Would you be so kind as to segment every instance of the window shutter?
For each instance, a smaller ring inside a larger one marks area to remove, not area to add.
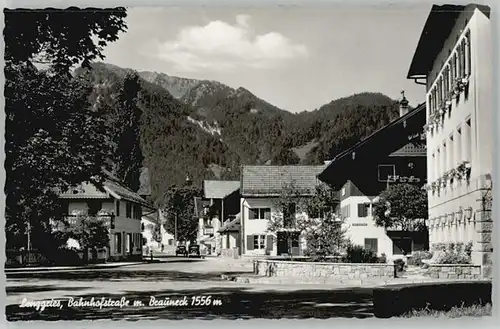
[[[254,236],[252,235],[247,235],[247,250],[253,250],[254,248]]]
[[[363,212],[364,208],[364,204],[358,204],[358,217],[364,217]]]
[[[271,235],[267,235],[267,241],[266,246],[268,250],[272,251],[273,249],[273,236]]]

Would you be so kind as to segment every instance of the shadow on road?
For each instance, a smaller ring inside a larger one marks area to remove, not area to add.
[[[118,300],[124,297],[132,304],[136,301],[140,301],[145,305],[138,307],[130,306],[121,308],[69,307],[67,300],[62,308],[48,308],[41,312],[31,308],[22,308],[17,305],[7,305],[6,310],[6,316],[8,321],[31,320],[78,320],[101,319],[125,319],[129,320],[150,319],[213,319],[264,318],[268,319],[287,318],[291,319],[340,317],[349,318],[364,318],[373,317],[372,290],[367,288],[346,289],[333,291],[325,290],[308,290],[286,291],[265,290],[255,291],[245,287],[222,287],[198,290],[168,290],[133,292],[123,294],[93,295],[77,296],[89,301],[93,296],[97,299],[103,297]],[[148,306],[152,295],[158,300],[187,298],[189,306]],[[220,301],[221,305],[197,306],[191,305],[192,297],[201,295],[211,296],[211,302]]]
[[[97,281],[122,280],[151,281],[191,281],[195,282],[206,281],[222,281],[221,276],[223,274],[239,275],[248,273],[248,271],[234,272],[208,272],[204,273],[167,270],[141,270],[135,271],[131,270],[109,269],[103,269],[101,270],[82,271],[46,272],[7,273],[6,275],[9,280],[22,278],[29,279],[49,279],[60,280],[83,281]]]

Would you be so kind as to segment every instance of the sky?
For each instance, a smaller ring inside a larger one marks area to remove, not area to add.
[[[385,6],[351,5],[267,7],[137,7],[128,10],[127,23],[127,32],[120,34],[119,39],[105,48],[105,62],[142,71],[152,71],[188,78],[215,80],[234,88],[244,87],[271,104],[292,112],[313,110],[335,99],[362,92],[380,92],[394,99],[400,99],[402,90],[412,106],[424,102],[425,87],[405,78],[431,5],[419,4]]]

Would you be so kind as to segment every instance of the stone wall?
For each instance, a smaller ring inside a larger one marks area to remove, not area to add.
[[[432,278],[437,279],[481,279],[481,265],[459,264],[430,264],[426,275]]]
[[[394,278],[394,266],[389,264],[348,263],[325,263],[288,261],[266,260],[254,260],[254,274],[262,276],[275,277],[324,278],[322,279],[354,280],[376,278]]]

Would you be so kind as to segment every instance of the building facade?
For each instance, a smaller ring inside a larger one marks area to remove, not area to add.
[[[426,177],[426,149],[422,133],[425,122],[425,103],[408,112],[408,103],[404,97],[400,107],[400,117],[375,132],[352,147],[344,151],[327,163],[326,169],[320,173],[319,178],[339,193],[340,204],[339,215],[343,222],[343,227],[346,231],[346,236],[355,244],[372,251],[379,256],[385,254],[388,259],[394,259],[416,251],[426,249],[427,245],[427,231],[402,229],[402,228],[386,228],[376,225],[373,214],[373,206],[381,192],[393,184],[406,183],[414,184],[420,187],[424,185]]]
[[[233,219],[239,213],[240,187],[240,181],[205,180],[203,183],[203,197],[195,199],[195,212],[198,219],[198,226],[197,241],[208,254],[220,255],[227,246],[224,246],[221,235],[219,231],[223,224]],[[239,250],[235,251],[239,254]]]
[[[176,247],[174,237],[173,235],[166,231],[165,226],[161,224],[164,223],[163,217],[161,211],[160,210],[142,215],[141,220],[141,226],[143,242],[143,254],[149,254],[151,250],[155,253],[161,252],[168,254],[175,254],[175,249]],[[155,230],[157,230],[157,226],[160,226],[159,231],[159,237],[160,241],[155,240]]]
[[[95,216],[103,220],[109,231],[109,247],[99,251],[99,258],[103,258],[107,260],[138,259],[142,257],[142,248],[141,219],[143,212],[150,212],[155,209],[140,196],[136,193],[123,186],[112,176],[108,175],[102,190],[89,183],[83,183],[65,192],[60,194],[60,198],[67,208],[67,220],[70,225],[75,225],[78,220],[83,216]],[[80,247],[73,242],[73,247],[78,248]]]
[[[493,159],[493,116],[492,26],[489,16],[491,11],[488,7],[476,5],[459,6],[433,6],[426,22],[410,67],[408,78],[413,79],[418,83],[420,78],[425,83],[427,102],[426,125],[428,161],[429,232],[431,244],[456,242],[473,243],[472,262],[483,266],[483,274],[487,276],[491,273],[491,256],[493,251],[491,241],[492,222],[491,217],[491,196]]]
[[[281,194],[284,187],[291,184],[299,191],[300,197],[306,197],[312,195],[320,182],[317,178],[318,173],[326,166],[277,166],[265,165],[263,166],[243,166],[241,177],[241,202],[240,206],[241,212],[241,244],[242,254],[246,256],[262,256],[266,255],[275,256],[287,254],[302,255],[306,247],[306,242],[302,232],[298,232],[292,226],[288,229],[284,227],[277,230],[270,230],[269,224],[274,216],[282,216],[287,210],[277,208],[276,203]],[[308,216],[298,209],[288,210],[290,217]]]

